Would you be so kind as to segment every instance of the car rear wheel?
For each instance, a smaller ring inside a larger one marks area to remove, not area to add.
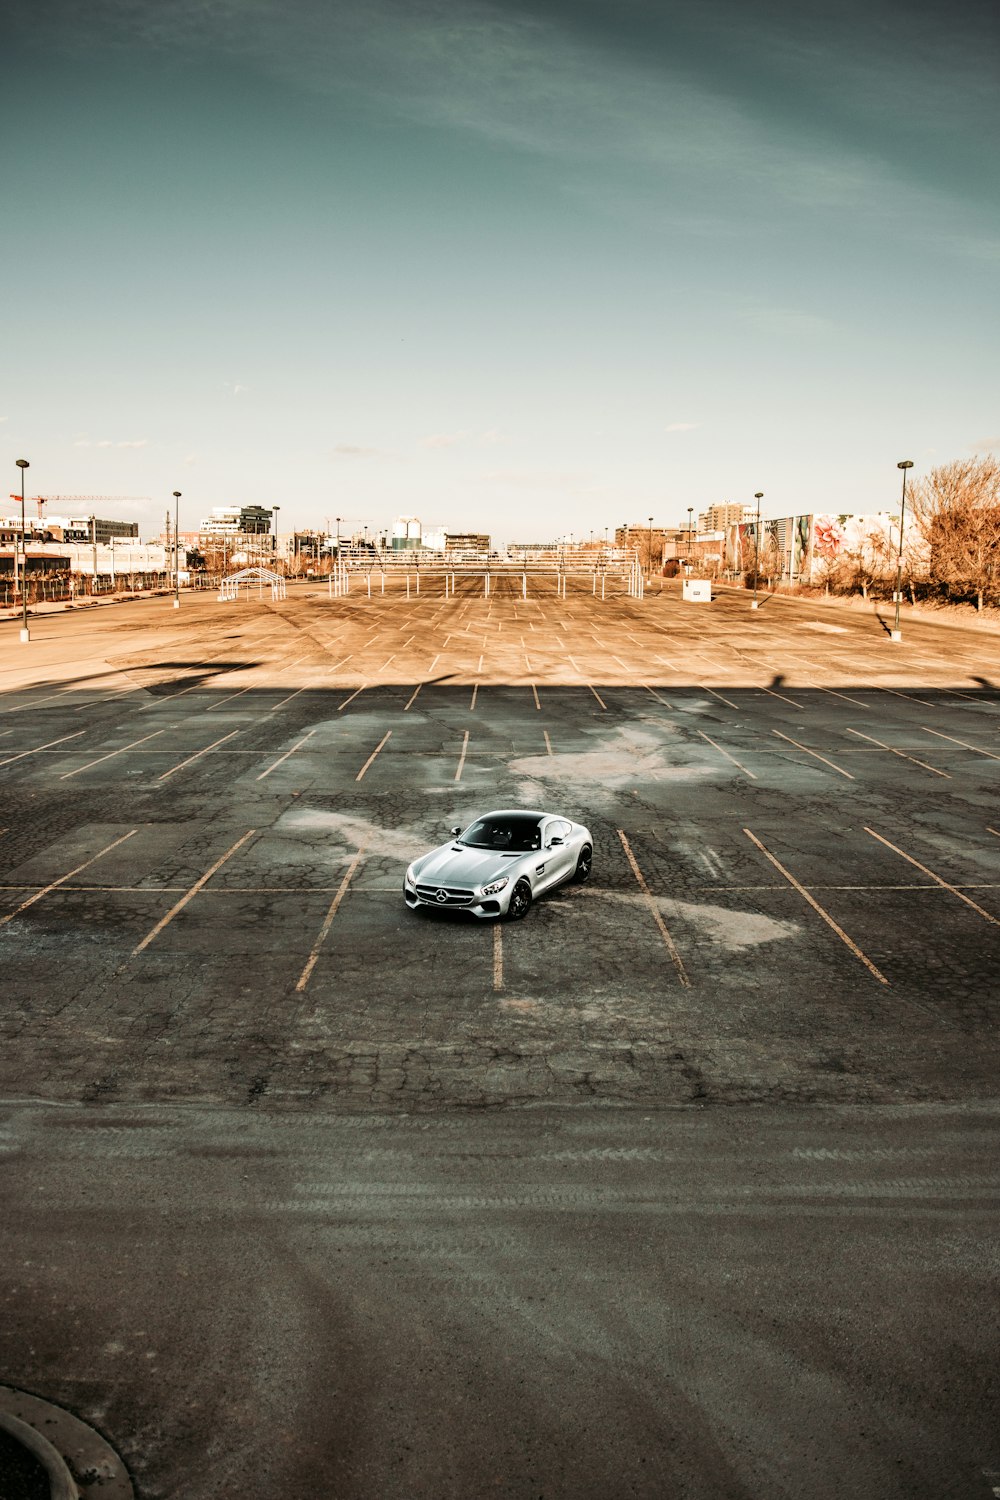
[[[578,883],[582,883],[588,880],[591,872],[592,864],[592,849],[590,845],[584,845],[579,855],[573,879]]]
[[[532,904],[532,893],[528,881],[522,878],[517,883],[512,891],[507,911],[507,919],[511,921],[519,920],[526,916]]]

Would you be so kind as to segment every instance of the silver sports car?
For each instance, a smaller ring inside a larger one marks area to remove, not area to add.
[[[451,841],[416,859],[406,871],[402,893],[410,909],[463,910],[478,918],[520,919],[526,915],[537,895],[567,880],[585,881],[589,876],[592,863],[592,838],[587,828],[563,817],[538,811],[498,810],[479,817],[464,831],[454,827]]]

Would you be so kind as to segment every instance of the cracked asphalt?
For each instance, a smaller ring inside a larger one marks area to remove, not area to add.
[[[41,617],[24,647],[9,628],[0,663],[0,1096],[4,1127],[2,1380],[65,1404],[107,1432],[144,1496],[574,1496],[989,1496],[1000,1482],[995,1399],[998,1011],[1000,1007],[1000,636],[909,619],[897,646],[876,613],[723,594],[711,606],[685,605],[670,587],[643,600],[380,593],[332,601],[310,584],[282,601],[159,600]],[[477,812],[503,804],[561,809],[594,832],[594,877],[539,900],[524,923],[497,925],[406,911],[399,888],[406,862]]]

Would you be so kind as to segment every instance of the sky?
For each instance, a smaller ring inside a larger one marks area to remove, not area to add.
[[[626,522],[687,525],[687,508],[763,499],[765,515],[894,509],[903,457],[922,471],[1000,445],[997,344],[1000,267],[1000,14],[991,0],[939,4],[758,0],[553,0],[553,4],[422,0],[8,0],[0,26],[5,78],[0,106],[5,358],[0,388],[0,450],[19,493],[18,457],[28,458],[27,494],[122,496],[89,510],[137,518],[151,536],[179,489],[183,531],[218,504],[280,505],[280,528],[387,526],[399,514],[512,542],[596,534]]]

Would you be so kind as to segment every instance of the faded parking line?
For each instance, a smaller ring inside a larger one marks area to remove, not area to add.
[[[754,773],[744,766],[726,750],[703,731],[699,729],[698,733],[710,744],[746,775],[751,779],[757,779]]]
[[[958,745],[974,753],[996,760],[1000,760],[1000,756],[991,752],[969,744],[946,734],[921,726],[922,731],[949,741]]]
[[[151,944],[172,920],[207,883],[217,872],[255,833],[256,829],[250,829],[194,883],[185,894],[151,930],[133,950],[131,956],[135,957]]]
[[[647,884],[623,830],[617,829],[626,856],[666,947],[673,961],[682,985],[691,987],[683,962],[663,919],[656,902]]]
[[[216,748],[230,738],[241,733],[241,730],[235,730],[226,735],[174,766],[157,778],[158,782],[166,779]]]
[[[948,882],[910,855],[866,825],[865,831],[918,869],[941,887],[949,891],[993,925],[1000,927],[1000,921],[986,911],[954,885]]]
[[[33,755],[86,733],[86,730],[81,730],[52,741],[14,755],[0,762],[0,766],[5,766],[23,758]]]
[[[120,749],[97,758],[73,771],[64,774],[58,779],[68,779],[102,762],[126,752],[165,732],[165,730],[159,730],[152,733]]]
[[[360,782],[372,764],[391,736],[393,731],[389,730],[369,757],[355,778],[356,782]]]
[[[362,858],[365,848],[363,844],[358,850],[343,879],[335,895],[311,950],[304,968],[295,987],[296,993],[302,993],[307,986],[321,949],[352,878]]]
[[[889,981],[868,957],[805,888],[778,860],[748,828],[743,828],[744,833],[784,877],[792,887],[796,890],[868,969],[879,982],[888,987]]]
[[[133,836],[139,830],[133,829],[128,833],[119,837],[95,855],[69,872],[38,891],[23,902],[12,912],[0,918],[0,926],[7,924],[32,905],[76,875],[93,864],[113,849]]]
[[[846,778],[853,780],[853,776],[822,755],[779,731],[773,729],[772,733],[804,752],[819,760]]]
[[[259,774],[256,780],[265,779],[274,770],[305,744],[308,740],[317,731],[314,729],[308,732],[304,737],[286,752],[281,757]]]
[[[888,751],[937,775],[946,779],[951,779],[949,773],[944,772],[914,757],[908,755],[902,751],[848,726],[845,726],[846,732],[866,740],[884,750]]]

